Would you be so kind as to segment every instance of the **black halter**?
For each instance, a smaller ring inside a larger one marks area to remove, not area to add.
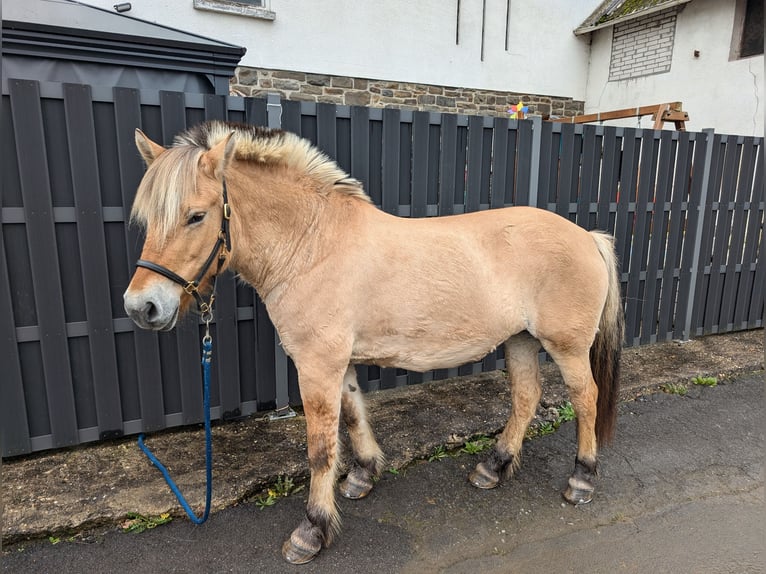
[[[194,280],[187,280],[165,267],[146,260],[140,259],[136,262],[136,266],[146,268],[159,274],[182,286],[185,292],[195,298],[204,322],[212,321],[212,309],[215,298],[215,290],[217,279],[227,255],[231,249],[231,241],[229,231],[229,224],[231,213],[225,179],[222,180],[223,211],[221,227],[218,233],[217,240],[204,264]],[[199,285],[211,267],[217,255],[218,257],[217,267],[213,279],[213,289],[206,303],[199,292]]]

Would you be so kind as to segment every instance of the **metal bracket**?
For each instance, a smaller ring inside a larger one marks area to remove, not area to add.
[[[289,405],[284,407],[276,409],[276,410],[268,415],[268,421],[271,422],[297,417],[297,414]]]

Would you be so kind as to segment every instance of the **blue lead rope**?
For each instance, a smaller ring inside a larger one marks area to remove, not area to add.
[[[161,471],[168,485],[185,511],[191,521],[198,525],[204,523],[208,518],[210,510],[212,493],[212,439],[210,415],[210,370],[212,354],[212,339],[208,332],[204,337],[202,343],[202,363],[204,376],[203,385],[204,418],[206,450],[206,498],[205,507],[202,517],[198,518],[189,505],[170,475],[167,469],[155,456],[144,443],[144,434],[140,434],[138,438],[138,445],[153,465]]]

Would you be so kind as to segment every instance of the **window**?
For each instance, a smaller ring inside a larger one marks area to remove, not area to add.
[[[735,12],[734,27],[732,39],[731,59],[738,59],[764,54],[764,37],[763,0],[737,0]]]
[[[268,20],[274,20],[276,15],[270,8],[270,0],[193,0],[193,5],[195,9],[231,14],[261,19]]]

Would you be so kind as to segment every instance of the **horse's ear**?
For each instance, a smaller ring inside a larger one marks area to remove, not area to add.
[[[166,148],[154,142],[145,135],[140,129],[136,128],[135,133],[135,142],[137,147],[147,166],[150,166],[157,157],[166,151]]]
[[[223,139],[207,152],[205,153],[204,158],[212,174],[218,177],[222,174],[235,155],[236,141],[234,137],[235,132],[231,131]]]

